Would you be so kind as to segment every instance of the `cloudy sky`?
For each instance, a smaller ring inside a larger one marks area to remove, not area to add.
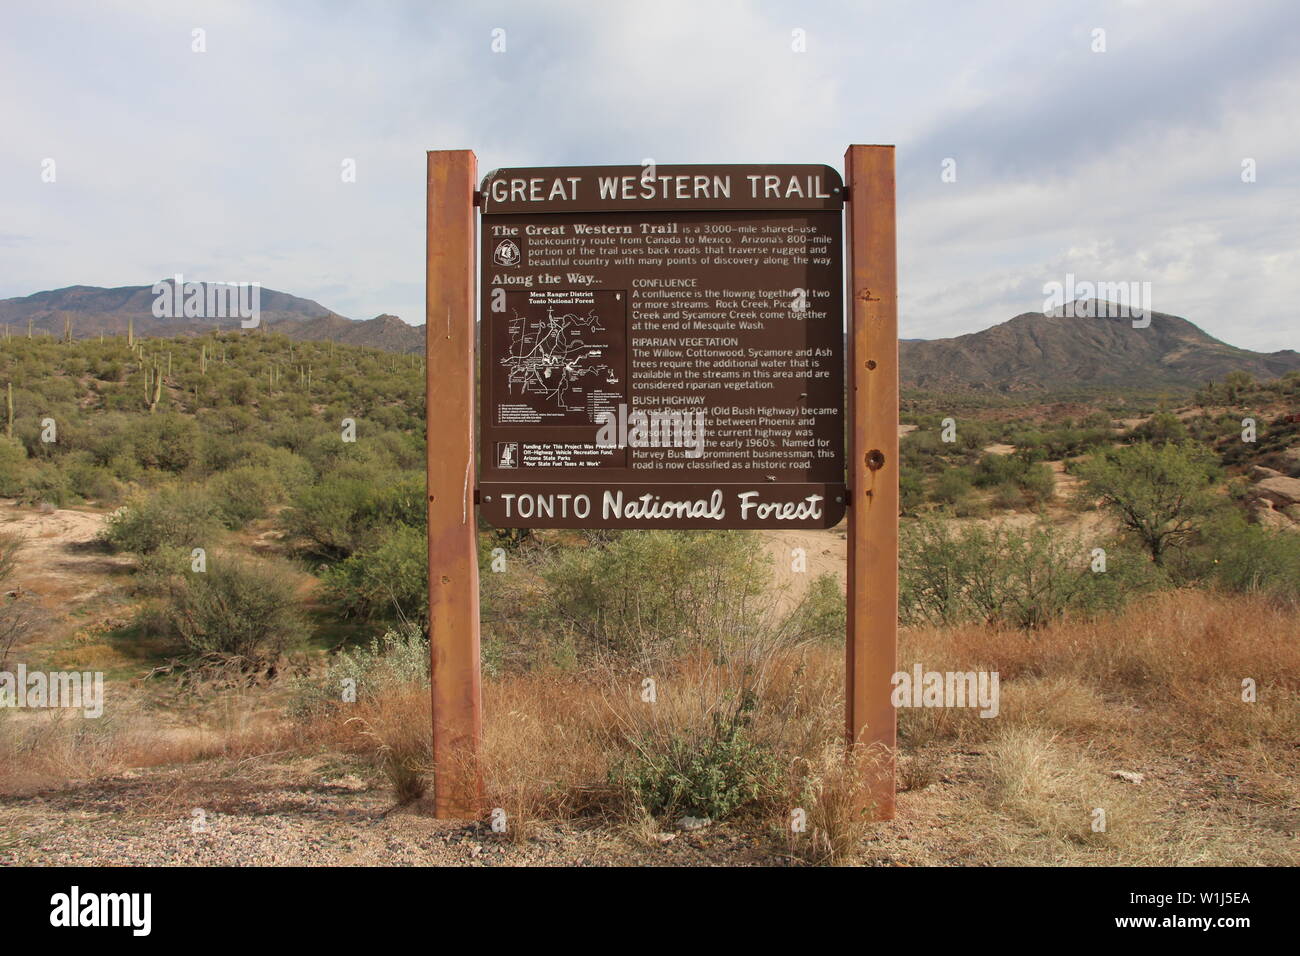
[[[1214,2],[757,2],[690,0],[483,3],[43,2],[0,11],[0,298],[69,285],[140,285],[181,271],[188,278],[251,282],[310,298],[354,319],[388,312],[422,323],[425,149],[473,147],[483,172],[499,166],[725,162],[841,163],[848,143],[893,143],[898,146],[900,315],[904,336],[936,337],[973,331],[1043,306],[1043,285],[1072,273],[1083,280],[1151,282],[1153,308],[1186,316],[1223,340],[1255,349],[1300,348],[1300,5],[1293,0]],[[356,160],[356,183],[341,181],[345,159]],[[794,30],[806,31],[806,53],[791,49]],[[945,159],[955,159],[956,182],[941,179]],[[491,50],[495,29],[505,30],[505,52]],[[193,51],[195,29],[202,29],[207,52]],[[1248,159],[1256,181],[1242,182]]]

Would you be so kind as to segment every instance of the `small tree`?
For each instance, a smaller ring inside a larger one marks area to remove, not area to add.
[[[28,595],[19,588],[10,590],[9,585],[17,565],[17,558],[25,540],[17,535],[5,533],[0,535],[0,671],[8,670],[9,656],[15,646],[35,630],[41,617],[40,610]]]
[[[1157,565],[1161,565],[1167,552],[1196,531],[1199,520],[1214,507],[1213,484],[1218,466],[1210,452],[1200,446],[1189,443],[1155,445],[1142,443],[1097,454],[1078,468],[1078,474],[1086,483],[1086,495],[1101,499],[1102,504],[1119,518],[1124,528],[1136,537]]]

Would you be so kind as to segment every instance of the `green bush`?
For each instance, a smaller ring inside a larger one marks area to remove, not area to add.
[[[972,472],[971,482],[978,488],[988,488],[1007,483],[1014,484],[1025,470],[1026,462],[1011,455],[985,453],[979,460]]]
[[[296,583],[287,569],[275,563],[209,554],[206,572],[181,574],[174,580],[169,605],[164,612],[166,622],[196,656],[240,661],[252,668],[272,662],[288,647],[304,638],[308,630],[297,602]]]
[[[378,544],[385,531],[395,525],[424,528],[427,518],[424,475],[420,474],[371,474],[367,477],[348,477],[346,468],[332,474],[317,483],[300,489],[294,497],[294,505],[282,517],[289,530],[308,539],[315,551],[325,557],[341,559]]]
[[[427,618],[428,596],[428,551],[426,534],[423,529],[400,524],[381,532],[378,544],[356,552],[324,573],[324,577],[331,602],[349,614],[365,618],[394,618],[422,622]]]
[[[392,688],[428,685],[430,677],[430,652],[427,639],[420,627],[411,623],[386,631],[382,636],[373,638],[367,646],[341,650],[332,660],[323,678],[299,679],[293,688],[294,694],[289,709],[290,716],[296,719],[307,719],[317,715],[343,700],[346,692],[354,692],[356,701],[374,697]]]
[[[1162,577],[1152,569],[1149,559],[1112,543],[1105,549],[1106,571],[1093,571],[1093,545],[1062,535],[1045,525],[1026,530],[1000,525],[989,527],[974,525],[958,529],[940,521],[926,520],[904,524],[900,537],[900,619],[904,624],[948,626],[972,621],[1029,628],[1041,626],[1068,613],[1088,615],[1119,608],[1130,597],[1162,583]]]
[[[1189,436],[1188,427],[1174,414],[1167,411],[1159,411],[1133,429],[1131,435],[1136,440],[1158,445],[1170,443],[1180,443],[1186,441]]]
[[[646,735],[631,741],[633,751],[615,764],[610,771],[610,781],[646,811],[654,815],[682,813],[717,820],[776,791],[780,784],[780,763],[771,749],[754,740],[748,729],[752,700],[743,700],[731,716],[712,715],[710,730],[702,733],[676,732],[664,736]]]
[[[972,485],[965,471],[957,468],[949,468],[941,473],[934,483],[932,489],[932,497],[940,503],[952,505],[959,505],[969,497],[972,491]]]
[[[923,482],[918,472],[905,465],[900,473],[899,480],[900,509],[903,514],[915,516],[925,503],[925,495]]]
[[[35,461],[29,471],[17,499],[25,504],[39,504],[46,503],[61,507],[69,503],[77,497],[72,485],[71,478],[59,462]]]
[[[284,474],[266,466],[246,465],[222,472],[208,481],[207,490],[223,523],[227,528],[238,529],[256,519],[264,517],[271,508],[288,500],[289,493]]]
[[[722,640],[756,625],[760,609],[757,600],[770,579],[770,565],[756,536],[746,532],[697,532],[657,530],[626,532],[602,544],[556,551],[537,569],[544,585],[538,610],[545,622],[557,623],[576,631],[592,646],[622,652],[653,643],[677,648],[696,640]]]
[[[293,506],[282,517],[289,531],[309,539],[319,553],[328,557],[345,558],[362,546],[370,526],[372,495],[371,484],[363,480],[329,477],[316,484],[300,489],[294,498]]]
[[[200,489],[190,486],[163,488],[153,493],[139,496],[132,502],[108,517],[102,536],[115,550],[149,554],[165,546],[188,549],[197,546],[210,548],[221,527],[217,507]]]
[[[1050,466],[1027,455],[1006,455],[987,453],[978,462],[973,472],[972,481],[977,488],[995,488],[994,504],[1004,508],[1015,507],[1022,503],[1034,507],[1052,498],[1055,491],[1055,479]],[[1007,491],[1008,485],[1020,493],[1012,496]]]
[[[813,579],[800,603],[791,611],[783,625],[784,632],[798,639],[823,640],[843,640],[846,632],[846,599],[843,585],[834,574],[824,573]]]
[[[19,495],[25,487],[29,476],[29,468],[26,451],[22,443],[16,439],[10,439],[0,434],[0,496],[13,497]]]
[[[122,486],[109,469],[94,464],[89,461],[70,463],[67,468],[70,485],[75,494],[83,499],[104,504],[114,503],[120,499],[123,491]]]
[[[1195,546],[1188,548],[1175,564],[1175,569],[1191,582],[1208,581],[1230,591],[1245,593],[1266,593],[1292,604],[1300,603],[1300,535],[1289,531],[1268,529],[1248,522],[1238,511],[1225,509],[1204,527]]]
[[[192,418],[173,413],[167,413],[155,416],[142,416],[133,420],[131,427],[131,441],[137,461],[144,467],[176,473],[183,471],[197,460],[198,427]]]

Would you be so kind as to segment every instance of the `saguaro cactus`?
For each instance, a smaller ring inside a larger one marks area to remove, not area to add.
[[[152,398],[149,409],[150,413],[154,413],[161,398],[162,382],[161,369],[155,369],[153,377],[154,379],[154,386]]]
[[[12,439],[13,435],[13,428],[14,412],[12,382],[8,382],[6,392],[6,409],[7,413],[6,422],[6,437]]]

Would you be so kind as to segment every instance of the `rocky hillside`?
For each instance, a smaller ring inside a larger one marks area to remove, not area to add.
[[[1221,380],[1231,371],[1244,371],[1260,379],[1274,378],[1300,367],[1300,354],[1291,349],[1267,354],[1237,348],[1215,339],[1185,318],[1153,311],[1148,328],[1135,328],[1129,318],[1083,318],[1027,312],[983,331],[946,339],[900,342],[900,363],[904,386],[932,390],[972,389],[1011,392],[1097,387],[1197,387],[1210,380]]]
[[[151,286],[132,286],[112,288],[73,286],[0,301],[0,325],[9,325],[9,335],[26,334],[29,322],[34,333],[61,336],[69,319],[74,338],[125,334],[130,322],[137,334],[148,336],[199,334],[216,327],[235,328],[238,318],[157,317],[152,313],[155,297]],[[317,302],[263,287],[260,291],[260,317],[262,326],[300,340],[329,341],[401,352],[423,352],[425,331],[387,313],[362,322],[339,315]]]

